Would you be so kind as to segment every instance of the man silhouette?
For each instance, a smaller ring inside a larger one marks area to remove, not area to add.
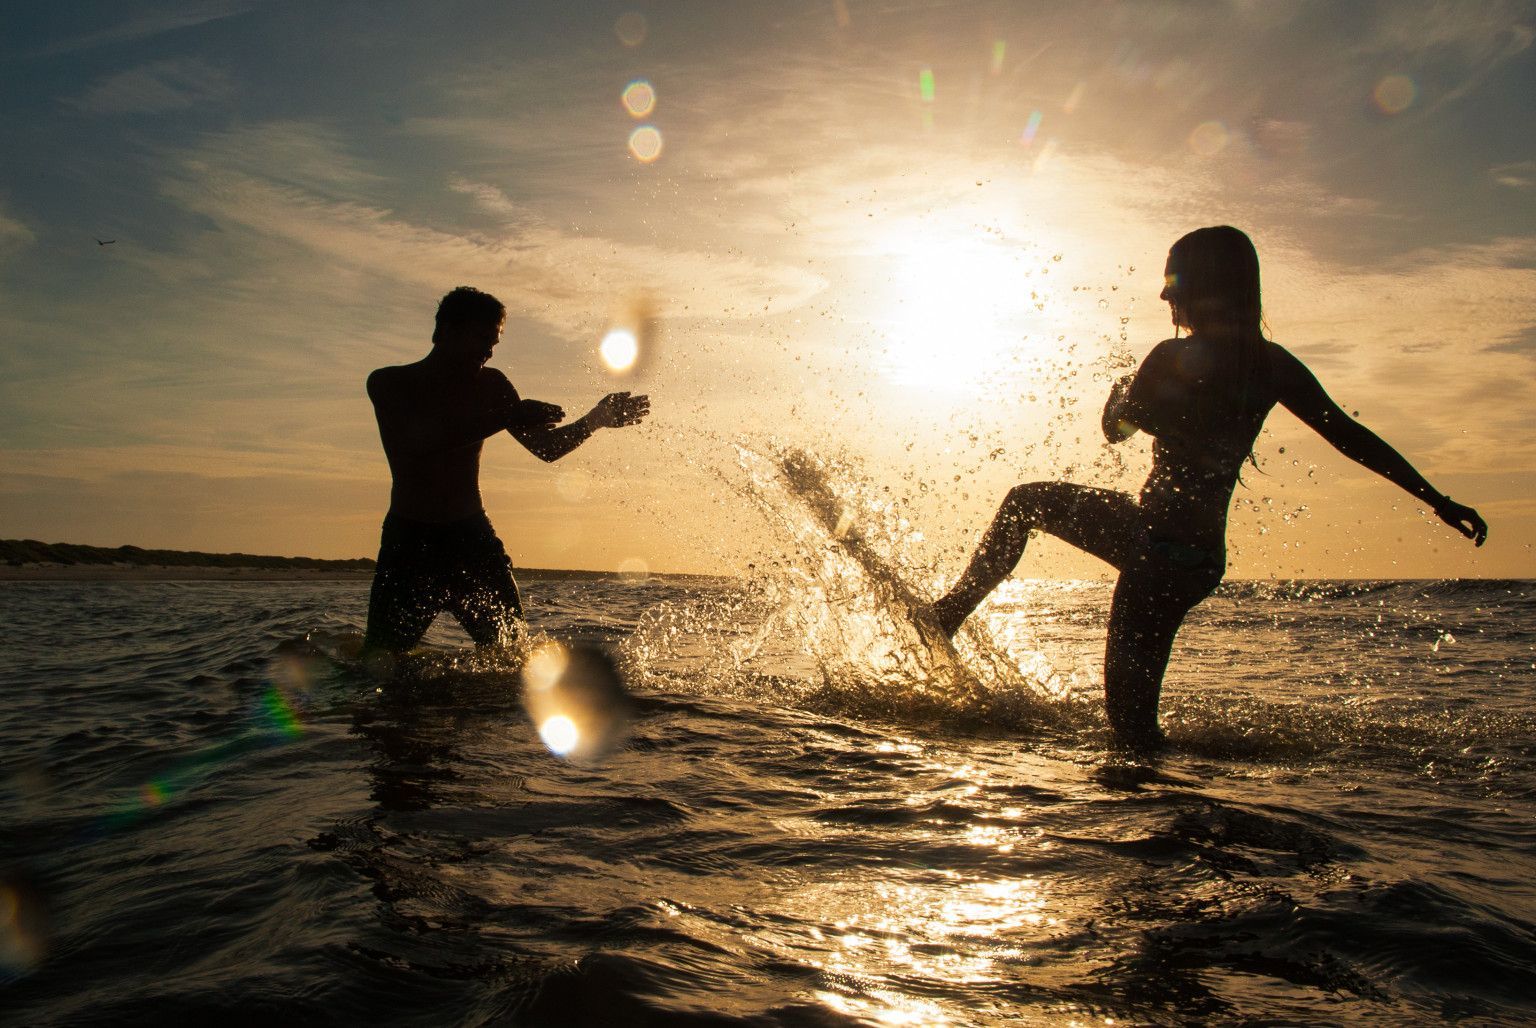
[[[500,338],[507,314],[504,305],[490,294],[462,285],[445,295],[438,305],[431,352],[413,364],[379,368],[366,380],[393,482],[370,599],[364,653],[400,654],[416,645],[439,612],[449,610],[479,646],[507,645],[516,640],[522,624],[521,602],[508,556],[483,509],[478,483],[480,454],[486,438],[506,430],[535,456],[552,463],[578,447],[600,429],[638,424],[649,412],[649,398],[623,392],[606,395],[586,416],[562,426],[562,407],[521,397],[502,371],[485,366]]]

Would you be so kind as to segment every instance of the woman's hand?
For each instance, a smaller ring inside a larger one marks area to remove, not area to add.
[[[1116,381],[1112,388],[1110,396],[1105,406],[1101,421],[1101,427],[1106,439],[1112,443],[1117,443],[1129,438],[1138,431],[1138,427],[1122,417],[1122,409],[1129,393],[1135,375],[1125,375]]]
[[[1443,496],[1435,508],[1435,513],[1446,523],[1468,538],[1473,540],[1476,546],[1482,546],[1487,539],[1487,524],[1475,509],[1455,502],[1447,496]]]

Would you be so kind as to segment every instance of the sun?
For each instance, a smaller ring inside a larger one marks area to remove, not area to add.
[[[1017,357],[1040,296],[1040,288],[1026,281],[1024,255],[1014,246],[964,233],[917,232],[903,235],[894,245],[891,288],[882,313],[885,373],[898,384],[933,389],[959,390],[972,386]]]

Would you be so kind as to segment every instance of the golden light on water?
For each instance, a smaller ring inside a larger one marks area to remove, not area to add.
[[[636,128],[629,137],[628,146],[630,153],[639,161],[647,164],[652,163],[660,157],[663,149],[662,133],[653,125],[643,125]]]
[[[626,110],[633,118],[644,118],[649,116],[655,108],[657,99],[655,91],[649,82],[643,79],[637,79],[629,84],[622,93],[621,99]]]
[[[818,889],[803,898],[814,926],[802,940],[806,960],[834,982],[857,982],[855,989],[828,988],[817,992],[815,998],[833,1010],[880,1024],[948,1024],[955,1011],[882,984],[898,979],[939,981],[983,988],[1007,980],[1011,968],[1062,930],[1061,911],[1053,910],[1046,884],[1039,878],[969,878],[955,871],[925,871],[908,882],[890,881],[867,888],[838,884]]]
[[[599,347],[599,355],[610,372],[623,373],[632,369],[639,355],[638,341],[633,331],[626,328],[613,328],[605,335]]]

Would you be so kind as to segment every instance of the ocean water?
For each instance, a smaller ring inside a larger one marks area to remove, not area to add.
[[[440,620],[427,641],[439,653],[407,680],[381,683],[345,654],[363,625],[367,583],[1,583],[0,754],[0,1020],[7,1024],[812,1025],[1523,1023],[1536,1019],[1536,584],[1522,581],[1229,583],[1191,615],[1164,687],[1168,751],[1142,759],[1109,748],[1098,692],[1107,584],[1011,581],[960,636],[957,656],[929,652],[901,617],[902,594],[851,547],[851,534],[766,471],[757,495],[785,531],[790,556],[752,582],[675,579],[523,582],[538,635],[607,647],[633,688],[633,717],[624,743],[599,761],[573,764],[549,751],[523,709],[521,676],[510,661],[475,656],[457,627]],[[900,542],[867,511],[865,541]]]

